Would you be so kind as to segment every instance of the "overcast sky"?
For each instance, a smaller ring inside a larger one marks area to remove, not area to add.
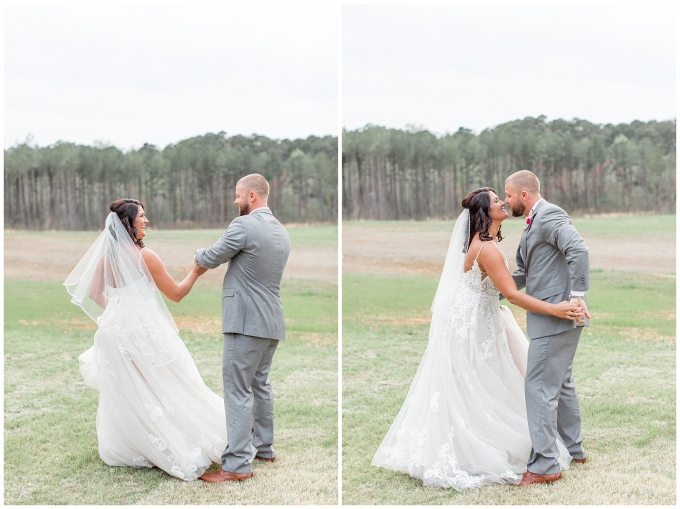
[[[548,120],[581,118],[597,123],[618,123],[639,120],[668,120],[676,117],[676,14],[674,4],[652,5],[640,2],[636,5],[536,5],[343,5],[342,125],[348,129],[357,129],[369,123],[397,128],[415,123],[440,134],[456,131],[461,125],[477,132],[504,122],[531,116],[547,115]]]
[[[97,5],[93,2],[62,5],[4,5],[5,50],[4,59],[4,147],[24,141],[30,132],[41,147],[60,140],[88,144],[101,140],[125,149],[150,143],[162,146],[208,132],[226,131],[228,135],[256,133],[279,139],[338,134],[338,51],[341,10],[339,4],[203,4],[197,5],[137,4]]]

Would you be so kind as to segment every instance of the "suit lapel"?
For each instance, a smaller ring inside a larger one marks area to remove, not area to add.
[[[537,219],[544,204],[547,203],[544,198],[535,209],[534,214],[531,222],[523,232],[520,240],[522,248],[522,255],[525,265],[525,270],[528,270],[528,262],[527,258],[528,252],[528,240],[529,234],[533,225]]]

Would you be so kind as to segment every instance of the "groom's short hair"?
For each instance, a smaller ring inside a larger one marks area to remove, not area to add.
[[[263,176],[259,174],[250,174],[243,177],[238,181],[236,185],[240,185],[246,192],[253,191],[257,193],[260,196],[264,198],[268,197],[270,187],[267,180]]]
[[[540,182],[536,175],[530,171],[526,170],[522,170],[512,174],[506,179],[506,183],[510,184],[517,192],[526,191],[533,195],[540,193]]]

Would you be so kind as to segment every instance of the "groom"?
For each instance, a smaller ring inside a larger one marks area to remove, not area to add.
[[[539,299],[555,303],[574,299],[584,310],[585,320],[579,323],[545,314],[527,312],[527,331],[530,338],[525,386],[527,416],[532,446],[527,468],[519,485],[550,482],[560,479],[561,475],[556,440],[558,433],[575,462],[585,463],[586,459],[583,448],[578,398],[572,374],[573,360],[583,326],[589,324],[585,293],[589,288],[589,256],[587,247],[566,213],[560,208],[541,198],[539,180],[532,172],[524,170],[515,173],[506,179],[505,190],[507,203],[514,217],[527,216],[527,226],[522,234],[516,255],[517,269],[512,275],[519,289],[526,287],[526,293]]]
[[[239,209],[239,216],[233,220],[223,235],[213,246],[196,251],[194,263],[209,270],[229,261],[222,288],[223,372],[224,396],[228,444],[222,456],[222,468],[215,472],[203,474],[200,479],[210,482],[241,480],[252,477],[253,447],[256,451],[255,459],[273,462],[275,458],[273,446],[273,397],[268,375],[274,353],[280,340],[285,339],[285,322],[279,292],[280,283],[290,250],[289,235],[267,206],[269,187],[267,180],[259,174],[250,174],[237,181],[235,203]]]

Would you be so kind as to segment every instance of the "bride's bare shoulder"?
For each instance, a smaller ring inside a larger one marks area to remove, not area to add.
[[[493,241],[489,241],[484,244],[495,244],[493,245],[481,250],[479,254],[478,261],[480,265],[488,268],[494,265],[501,265],[505,266],[505,259],[503,254],[498,245]]]
[[[468,247],[465,259],[464,270],[468,271],[471,269],[473,264],[481,247],[483,246],[484,242],[479,239],[477,235],[471,241]]]
[[[147,265],[151,264],[154,265],[162,262],[159,256],[152,250],[146,247],[141,250],[142,257]]]

